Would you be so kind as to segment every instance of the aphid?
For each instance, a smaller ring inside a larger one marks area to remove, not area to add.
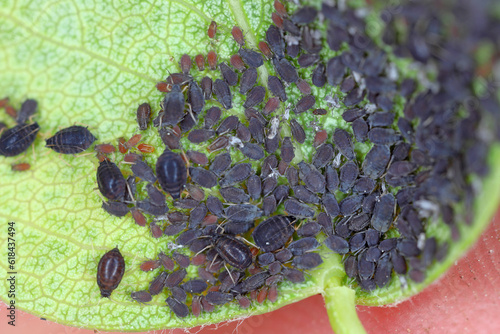
[[[28,163],[18,163],[16,164],[12,164],[11,166],[11,170],[14,171],[25,171],[30,169],[31,165]]]
[[[259,49],[266,58],[271,59],[272,57],[272,52],[269,46],[266,42],[262,41],[258,43],[258,47]]]
[[[124,274],[125,270],[125,262],[123,257],[119,251],[117,247],[102,256],[98,264],[97,271],[97,283],[100,289],[101,295],[103,297],[109,298],[113,290],[117,288]]]
[[[226,187],[243,181],[249,177],[252,173],[252,167],[250,163],[241,163],[232,167],[219,182],[220,187]]]
[[[316,102],[315,97],[312,95],[306,95],[301,98],[297,103],[294,109],[295,113],[299,114],[308,110],[312,108]]]
[[[261,146],[253,143],[247,142],[246,143],[245,142],[241,148],[240,146],[240,151],[247,157],[250,159],[255,160],[259,160],[264,159],[265,155],[264,151]]]
[[[166,149],[158,159],[156,165],[156,173],[159,183],[163,190],[169,193],[175,199],[180,198],[180,193],[186,182],[187,178],[187,169],[181,156]]]
[[[252,263],[252,254],[248,246],[247,246],[241,241],[233,237],[228,236],[224,235],[214,235],[212,239],[213,244],[214,248],[219,256],[227,263],[232,266],[238,269],[243,270],[249,267]]]
[[[372,149],[368,152],[363,163],[362,168],[363,173],[367,176],[375,179],[381,176],[385,169],[390,159],[390,150],[387,146],[381,145],[374,145]]]
[[[203,165],[207,165],[208,163],[208,157],[203,153],[195,151],[189,150],[187,151],[186,152],[187,156],[189,157],[192,162],[198,164]]]
[[[126,181],[117,165],[112,162],[108,160],[103,160],[100,164],[97,170],[97,180],[99,189],[102,194],[107,198],[111,200],[121,200],[124,198],[126,190]]]
[[[188,90],[188,101],[191,107],[192,112],[196,114],[199,114],[203,109],[205,105],[204,93],[203,91],[195,80],[194,80],[189,83]]]
[[[239,93],[242,94],[246,94],[255,84],[257,80],[257,70],[254,68],[247,68],[243,73],[240,80],[240,84]]]
[[[87,128],[80,126],[72,126],[67,128],[66,128],[59,131],[52,137],[46,140],[46,147],[48,147],[59,153],[66,154],[74,154],[82,152],[89,148],[90,146],[97,138],[94,137]],[[38,128],[38,125],[35,126]]]
[[[236,54],[231,56],[230,61],[231,65],[239,71],[242,72],[246,69],[245,64],[243,61],[243,59],[238,55]]]
[[[215,21],[211,21],[211,22],[208,29],[208,37],[212,39],[215,37],[217,29],[217,23]]]
[[[207,61],[211,70],[215,70],[217,67],[217,54],[215,53],[216,52],[212,50],[208,52],[207,57]]]
[[[139,177],[141,179],[152,183],[156,182],[157,179],[153,171],[149,165],[145,162],[140,160],[138,161],[137,161],[132,165],[131,169],[135,176]]]
[[[353,162],[346,162],[340,169],[340,185],[339,190],[345,193],[346,193],[351,189],[359,174],[359,169],[355,163]]]
[[[275,57],[272,60],[274,68],[281,78],[283,80],[288,83],[292,83],[297,81],[298,79],[298,74],[296,68],[287,60],[285,58],[279,59]]]
[[[144,290],[140,291],[135,291],[131,292],[131,298],[140,303],[146,303],[151,301],[152,299],[152,295],[147,291]]]
[[[358,142],[363,142],[367,140],[368,138],[368,132],[369,130],[368,125],[362,118],[358,118],[351,123],[352,127],[353,133],[355,137]]]
[[[224,79],[230,87],[231,86],[235,86],[238,82],[238,77],[237,73],[230,68],[225,62],[223,62],[219,64],[219,66],[220,70]],[[217,91],[216,89],[216,93],[217,95]]]
[[[237,26],[233,26],[231,33],[235,41],[241,46],[243,46],[245,43],[242,30]]]
[[[394,143],[402,139],[400,135],[396,133],[393,129],[381,128],[372,128],[368,133],[368,139],[375,144],[384,145],[389,145]]]
[[[290,137],[284,137],[282,142],[281,149],[281,158],[284,162],[289,163],[292,161],[295,155],[294,152],[294,147],[291,141]]]
[[[204,56],[201,54],[197,54],[199,55],[195,56],[195,62],[199,71],[203,71],[204,70],[205,62]]]
[[[333,135],[333,140],[335,144],[341,153],[349,160],[354,160],[355,156],[353,149],[353,145],[351,139],[351,138],[348,132],[342,129],[336,128]]]
[[[328,133],[325,131],[327,130],[319,130],[321,131],[317,131],[313,140],[313,146],[316,148],[325,143],[328,138]]]
[[[256,244],[262,251],[267,252],[273,251],[283,247],[290,238],[294,232],[293,223],[295,218],[291,216],[276,215],[267,219],[256,227],[252,233],[252,235]]]
[[[276,26],[272,25],[271,25],[266,32],[266,40],[269,45],[269,46],[274,53],[277,57],[282,58],[284,57],[284,52],[285,46],[284,41],[279,30]]]
[[[241,56],[243,60],[248,66],[253,68],[257,68],[263,65],[264,60],[261,54],[253,50],[244,48],[240,48],[238,52],[240,56]]]
[[[375,202],[375,206],[371,220],[371,224],[374,229],[383,233],[387,232],[389,228],[392,223],[395,205],[395,199],[391,192],[380,197],[379,201]]]
[[[265,94],[266,92],[264,87],[260,86],[254,86],[247,94],[246,99],[243,105],[244,108],[250,108],[255,106],[259,104],[264,100]]]
[[[206,76],[204,77],[203,77],[200,83],[200,87],[203,93],[204,99],[207,100],[211,99],[212,95],[213,82],[211,78]]]
[[[181,57],[180,62],[181,71],[185,74],[189,74],[190,69],[192,65],[192,61],[189,55],[185,54],[184,53]]]
[[[206,112],[205,117],[205,128],[208,129],[212,128],[218,121],[219,120],[221,116],[221,112],[220,108],[214,106],[214,107],[209,108]]]
[[[36,100],[32,99],[28,99],[23,102],[19,111],[16,118],[16,122],[21,125],[25,123],[31,116],[35,114],[37,107],[38,104]]]
[[[189,173],[191,177],[192,180],[196,183],[205,188],[210,188],[214,187],[217,183],[217,178],[216,174],[209,170],[203,169],[205,168],[195,167],[190,167],[189,169]]]
[[[332,145],[328,143],[324,144],[317,148],[317,152],[313,158],[313,165],[317,168],[322,168],[332,161],[334,157],[334,150]],[[292,132],[293,134],[293,129]]]
[[[202,143],[206,141],[215,136],[215,131],[207,129],[195,129],[191,131],[190,131],[188,135],[188,140],[193,143],[198,144]]]
[[[231,157],[229,153],[221,153],[215,157],[210,166],[209,169],[217,175],[219,176],[226,170],[230,167],[231,163]]]
[[[326,82],[325,68],[324,64],[320,62],[313,71],[311,80],[313,84],[314,85],[318,87],[323,87]]]
[[[231,109],[232,107],[232,97],[228,84],[224,81],[220,79],[216,79],[215,83],[214,84],[213,89],[216,95],[217,101],[219,101],[225,109]]]
[[[349,252],[349,244],[346,240],[341,237],[337,235],[331,235],[326,239],[324,240],[324,244],[330,249],[335,252],[341,254],[345,254]]]
[[[269,76],[268,79],[268,88],[271,93],[277,97],[282,101],[286,101],[287,99],[285,89],[283,84],[279,78],[275,76]]]

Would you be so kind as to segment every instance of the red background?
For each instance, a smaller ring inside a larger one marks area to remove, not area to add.
[[[500,210],[491,224],[471,251],[454,265],[441,279],[416,296],[393,307],[359,307],[358,312],[362,322],[369,333],[500,333]],[[323,334],[332,333],[322,298],[317,295],[267,314],[253,317],[241,321],[190,329],[190,333],[209,334],[235,333],[244,334],[269,334],[273,333],[302,334]],[[7,325],[6,305],[0,302],[0,333],[19,333],[60,334],[64,333],[91,334],[95,331],[69,327],[42,320],[34,316],[21,312],[17,313],[16,328]],[[186,333],[182,330],[162,331],[153,332],[164,334],[168,333],[177,334]]]

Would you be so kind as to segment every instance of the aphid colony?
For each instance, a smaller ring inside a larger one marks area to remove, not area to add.
[[[156,87],[166,93],[160,104],[161,108],[153,123],[166,147],[152,167],[138,153],[127,153],[140,142],[140,135],[120,140],[119,151],[131,166],[132,176],[125,178],[116,164],[106,156],[116,150],[107,144],[95,145],[100,162],[97,172],[97,182],[102,195],[109,200],[102,207],[112,215],[123,216],[130,212],[138,226],[149,226],[153,237],[176,236],[174,244],[186,251],[158,254],[158,258],[141,263],[141,271],[159,271],[147,290],[133,292],[131,297],[144,304],[162,292],[167,296],[166,303],[178,317],[213,312],[215,306],[237,300],[241,307],[250,307],[252,299],[260,303],[277,300],[279,281],[303,282],[308,271],[322,264],[321,256],[314,252],[320,245],[315,236],[325,234],[324,246],[343,256],[348,283],[368,291],[386,286],[396,273],[404,287],[407,278],[421,283],[429,264],[446,256],[446,244],[426,235],[426,228],[437,215],[449,226],[454,239],[460,238],[457,221],[472,221],[472,202],[476,192],[467,176],[472,173],[482,176],[487,174],[486,156],[493,137],[480,134],[485,119],[489,120],[497,140],[500,135],[500,109],[493,95],[478,101],[490,112],[487,116],[474,105],[463,103],[468,96],[475,96],[469,84],[476,69],[472,56],[473,43],[466,49],[456,40],[445,34],[419,29],[431,15],[413,16],[408,10],[398,14],[411,24],[408,42],[396,40],[393,21],[388,22],[384,40],[389,45],[396,43],[398,55],[411,57],[417,62],[437,62],[438,87],[417,90],[416,80],[400,77],[385,53],[365,34],[366,22],[352,9],[323,3],[320,10],[305,5],[289,16],[282,3],[275,1],[271,24],[256,51],[246,44],[241,28],[234,27],[231,32],[240,49],[228,62],[218,63],[215,51],[193,57],[197,69],[206,73],[205,62],[221,77],[204,76],[199,82],[190,73],[193,64],[188,54],[180,58],[181,72],[171,74]],[[99,264],[97,281],[103,297],[108,297],[123,277],[124,262],[115,248],[104,255]],[[344,107],[342,128],[321,128],[321,119],[331,111],[315,108],[316,102],[310,83],[316,87],[339,87],[341,93],[326,100]],[[47,141],[47,145],[63,153],[74,153],[96,140],[89,132],[71,126]],[[31,132],[18,127],[14,132],[18,139],[0,138],[0,152],[16,152],[32,143]],[[148,104],[141,104],[136,112],[140,130],[146,130],[153,113]],[[456,60],[439,57],[434,45],[448,45],[464,67],[456,68],[451,64]],[[301,160],[295,152],[311,137],[314,156]],[[272,65],[276,74],[261,83],[258,68],[265,63]],[[324,44],[338,54],[328,60],[319,56]],[[368,154],[360,160],[355,143],[369,145]],[[301,117],[307,112],[318,121],[314,126],[304,125]],[[297,101],[289,101],[291,85],[295,85],[302,95]],[[397,98],[405,104],[404,115],[394,113]],[[146,182],[147,198],[137,192],[137,182]],[[186,267],[198,266],[198,278],[188,277]],[[243,107],[244,111],[240,117],[228,114],[227,110]],[[208,37],[215,38],[218,24],[211,22]],[[190,142],[190,149],[184,152],[181,139]],[[173,198],[173,207],[167,207],[166,193]],[[321,24],[326,28],[326,38],[317,32]],[[195,145],[208,150],[208,154],[192,149]],[[150,152],[154,149],[146,144],[139,151]],[[243,98],[241,105],[235,104],[237,93]],[[456,211],[456,203],[463,203],[464,210]],[[417,6],[424,12],[430,10],[423,4]],[[246,159],[235,160],[236,152]]]

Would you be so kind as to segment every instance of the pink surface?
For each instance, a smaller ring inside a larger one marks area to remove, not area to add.
[[[471,251],[446,273],[442,279],[414,297],[394,307],[358,307],[358,314],[369,333],[500,333],[500,210],[492,223]],[[320,334],[332,333],[322,298],[318,295],[264,315],[251,317],[243,321],[192,329],[190,333],[211,334],[233,333],[246,334],[256,333],[261,334],[281,333],[294,334]],[[7,324],[5,303],[0,305],[0,333],[54,334],[65,333],[86,334],[94,333],[94,331],[69,327],[42,320],[34,316],[18,311],[15,329]],[[170,333],[177,334],[186,333],[182,330],[163,331],[154,332],[163,334]]]

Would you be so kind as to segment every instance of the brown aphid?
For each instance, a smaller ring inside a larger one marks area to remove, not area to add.
[[[143,144],[139,144],[137,148],[138,150],[144,153],[153,153],[155,149],[154,146],[150,145],[151,144],[147,144],[141,143]]]
[[[189,150],[186,153],[190,160],[194,163],[202,165],[207,165],[208,163],[208,157],[203,153],[195,151]]]
[[[325,143],[328,137],[326,130],[321,130],[317,132],[316,133],[313,142],[313,146],[316,148]]]
[[[278,13],[273,12],[271,17],[273,22],[278,28],[282,29],[283,27],[283,18],[277,14]]]
[[[214,52],[216,51],[210,50],[207,55],[207,59],[210,69],[213,70],[217,69],[217,54]]]
[[[131,148],[136,146],[140,140],[141,140],[142,136],[141,134],[137,134],[133,136],[127,141],[123,145],[127,150]]]
[[[161,264],[159,260],[147,260],[149,261],[142,262],[140,266],[140,270],[146,272],[154,270],[160,267]]]
[[[180,62],[181,71],[185,74],[189,74],[190,69],[192,65],[192,61],[189,55],[185,54],[184,53],[181,57]]]
[[[100,153],[109,154],[116,151],[116,149],[113,145],[109,144],[99,144],[94,147],[94,149],[95,151]]]
[[[243,60],[240,55],[236,54],[231,56],[230,61],[231,65],[239,71],[242,72],[246,69],[245,64],[243,61]]]
[[[269,46],[266,42],[262,41],[258,43],[258,47],[261,52],[265,56],[269,59],[273,58],[272,57],[272,52]]]
[[[282,17],[287,17],[288,15],[285,7],[280,1],[276,0],[274,2],[274,7],[278,14]]]
[[[146,219],[142,212],[137,209],[133,209],[132,211],[131,209],[132,216],[135,222],[140,226],[145,226],[146,224]]]
[[[295,84],[302,94],[306,95],[310,95],[311,93],[311,87],[308,82],[300,78],[299,79]]]
[[[151,108],[149,104],[148,103],[144,103],[140,105],[139,106],[137,110],[137,120],[139,127],[140,130],[146,130],[151,116]]]
[[[242,30],[237,26],[234,26],[231,31],[231,33],[235,41],[241,46],[243,46],[245,43]]]
[[[97,283],[100,289],[101,295],[103,297],[109,298],[113,290],[117,288],[124,274],[125,270],[125,262],[123,257],[119,251],[117,247],[102,256],[98,264],[97,271]]]
[[[12,164],[11,167],[12,171],[25,171],[30,169],[31,165],[28,163],[20,163],[16,164]]]
[[[211,22],[208,29],[208,36],[213,39],[215,37],[217,28],[217,23],[215,21],[211,21]]]
[[[165,82],[158,82],[156,85],[157,90],[161,92],[170,92],[171,86]]]
[[[199,71],[203,71],[205,67],[205,59],[203,55],[201,54],[197,54],[199,55],[195,56],[195,62]]]

